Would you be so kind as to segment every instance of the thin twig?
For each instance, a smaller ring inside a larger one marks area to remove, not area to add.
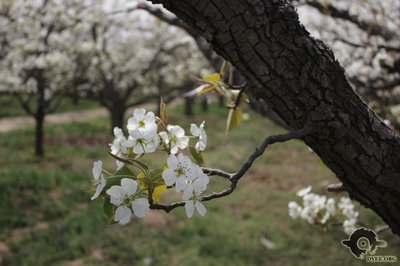
[[[268,147],[273,144],[285,142],[294,139],[299,139],[303,137],[312,133],[314,129],[310,126],[307,126],[301,129],[292,131],[288,133],[270,136],[263,141],[247,159],[236,173],[233,174],[217,169],[202,168],[204,173],[210,176],[219,176],[229,180],[231,184],[228,188],[220,192],[214,192],[199,198],[199,201],[208,201],[219,198],[224,197],[232,193],[236,188],[239,181],[251,167],[254,161],[263,154]],[[165,212],[169,212],[178,207],[185,205],[186,201],[180,201],[168,205],[160,204],[151,204],[150,208],[153,209],[164,210]]]

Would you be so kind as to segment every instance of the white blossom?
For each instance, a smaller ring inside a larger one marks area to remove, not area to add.
[[[342,213],[345,218],[343,222],[343,229],[346,234],[350,234],[355,228],[357,222],[358,214],[354,209],[354,206],[351,200],[347,197],[342,197],[337,205],[335,199],[311,193],[311,185],[297,192],[297,195],[303,199],[303,206],[293,201],[288,203],[289,216],[293,219],[300,218],[311,224],[319,224],[323,225],[342,216],[338,215],[338,210]]]
[[[292,201],[290,202],[289,202],[288,206],[289,212],[289,216],[293,219],[295,219],[300,216],[302,209],[296,202]]]
[[[174,154],[178,153],[178,150],[187,148],[189,143],[189,137],[185,136],[185,132],[183,128],[177,125],[168,125],[167,128],[168,133],[164,131],[159,133],[161,137],[167,146],[170,146],[170,151],[173,155]]]
[[[197,143],[195,145],[196,152],[204,151],[206,149],[207,143],[207,135],[204,129],[205,123],[205,121],[203,121],[199,127],[195,124],[191,124],[191,126],[190,131],[192,135],[199,138]]]
[[[151,153],[155,151],[158,147],[160,143],[160,139],[158,135],[157,136],[156,128],[152,127],[145,131],[138,129],[134,129],[136,130],[129,131],[130,137],[130,138],[133,142],[133,152],[136,154]]]
[[[356,226],[356,220],[354,219],[348,219],[343,222],[343,229],[345,233],[349,235],[356,229],[355,224]]]
[[[92,171],[93,179],[92,181],[94,186],[96,186],[96,190],[95,194],[91,197],[91,200],[93,200],[97,198],[103,190],[106,185],[106,180],[103,175],[102,161],[96,161],[98,162],[94,162],[93,165]]]
[[[194,165],[188,157],[180,153],[178,156],[172,154],[168,157],[167,162],[167,169],[163,170],[162,176],[167,186],[171,186],[176,185],[176,191],[183,191],[187,183],[191,181],[195,178],[196,172]]]
[[[185,209],[187,217],[190,218],[193,216],[195,210],[202,216],[204,216],[205,215],[207,211],[205,207],[200,201],[196,200],[190,200],[185,202]]]
[[[124,135],[121,129],[117,127],[115,127],[113,131],[114,131],[115,138],[112,144],[110,144],[111,152],[112,154],[117,155],[125,155],[127,152],[128,148],[132,147],[133,146],[133,142],[132,139],[127,139]]]
[[[147,112],[146,114],[146,110],[142,108],[138,108],[140,109],[135,109],[133,113],[133,117],[129,118],[127,127],[129,131],[140,130],[141,132],[152,131],[157,131],[157,126],[154,113],[152,112]]]
[[[105,192],[110,196],[110,201],[113,205],[117,206],[114,216],[114,221],[115,221],[121,224],[126,224],[130,222],[132,214],[138,217],[144,217],[149,210],[149,203],[147,198],[137,198],[136,192],[137,194],[138,183],[131,179],[127,178],[123,178],[121,181],[121,186],[114,185]]]
[[[296,193],[297,196],[302,197],[307,194],[312,190],[312,187],[310,186],[307,187],[302,189]]]

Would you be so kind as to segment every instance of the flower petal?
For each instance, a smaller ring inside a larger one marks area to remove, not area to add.
[[[149,204],[148,199],[144,198],[140,198],[135,200],[132,202],[132,208],[135,216],[139,217],[140,218],[144,217],[149,210]]]
[[[121,187],[128,193],[126,194],[130,196],[133,195],[135,192],[136,194],[138,184],[137,182],[129,178],[125,178],[121,179]]]
[[[124,191],[121,186],[113,186],[107,190],[106,193],[106,194],[110,195],[110,202],[115,205],[118,206],[122,204],[125,195],[125,191]]]
[[[188,200],[185,204],[185,209],[187,217],[190,218],[193,216],[194,212],[194,203],[191,199],[189,202]]]
[[[144,119],[146,111],[144,108],[137,108],[139,109],[135,109],[133,115],[137,120],[140,120]]]
[[[102,173],[102,161],[96,161],[98,162],[94,162],[93,165],[92,172],[94,179],[99,179],[99,178]]]
[[[195,207],[198,213],[202,216],[204,216],[207,212],[206,208],[205,207],[201,202],[197,201],[195,203]]]
[[[118,222],[123,225],[129,223],[131,219],[132,213],[132,212],[129,207],[124,206],[120,206],[116,209],[114,217],[114,221]]]
[[[167,186],[171,186],[175,184],[176,180],[176,175],[174,171],[170,169],[167,169],[163,171],[162,176]]]
[[[97,198],[100,194],[106,185],[106,181],[103,175],[101,175],[100,180],[100,184],[97,185],[95,194],[91,197],[91,200],[93,200]]]
[[[182,191],[184,190],[186,185],[186,181],[184,177],[177,177],[176,180],[176,191]]]
[[[200,130],[200,129],[197,125],[193,124],[191,124],[191,126],[190,131],[193,136],[199,136],[201,131]]]
[[[189,200],[193,195],[193,191],[194,189],[192,184],[187,184],[185,188],[182,196],[183,200]]]

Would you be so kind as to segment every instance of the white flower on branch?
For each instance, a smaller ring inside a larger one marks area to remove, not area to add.
[[[154,127],[155,127],[155,131],[157,131],[157,125],[155,122],[155,116],[153,112],[147,112],[146,114],[146,110],[142,108],[138,109],[134,109],[136,110],[133,112],[133,117],[129,118],[127,127],[129,131],[139,130],[142,132],[150,131],[154,131]]]
[[[303,206],[293,201],[288,203],[289,216],[293,219],[300,218],[311,224],[325,225],[331,221],[341,218],[337,210],[339,210],[345,218],[343,222],[343,229],[346,234],[350,234],[355,228],[357,222],[358,214],[354,209],[354,206],[351,200],[347,197],[342,197],[340,201],[337,205],[335,199],[311,193],[311,186],[308,186],[295,194],[303,199]]]
[[[145,131],[140,129],[129,131],[130,136],[133,142],[133,152],[136,154],[151,153],[155,151],[158,147],[160,143],[160,141],[159,137],[156,132],[157,128],[152,126],[146,130]]]
[[[167,164],[168,168],[163,171],[162,176],[167,186],[171,186],[176,185],[176,191],[183,191],[185,188],[187,183],[192,181],[196,177],[196,173],[194,165],[188,157],[180,153],[178,156],[171,154],[167,160]]]
[[[195,210],[202,216],[204,216],[205,215],[207,211],[205,207],[200,201],[196,200],[190,200],[185,203],[185,209],[187,217],[190,218],[193,216]]]
[[[173,154],[177,154],[179,149],[184,149],[188,147],[189,141],[189,137],[185,136],[185,132],[183,128],[179,126],[175,125],[168,125],[167,128],[168,133],[164,131],[159,133],[161,137],[167,146],[170,146],[170,152]]]
[[[130,149],[133,145],[133,140],[130,138],[127,139],[124,135],[122,130],[120,128],[116,127],[115,126],[114,131],[115,138],[113,142],[114,143],[108,144],[110,145],[111,153],[117,156],[124,158],[126,157],[128,150],[129,147]],[[117,170],[123,167],[124,163],[118,160],[116,160],[117,168]]]
[[[115,212],[114,219],[117,222],[121,224],[126,224],[130,222],[132,214],[140,218],[144,217],[149,210],[149,203],[147,198],[136,198],[138,197],[137,193],[138,183],[131,179],[127,178],[123,178],[121,181],[121,186],[113,186],[105,192],[110,196],[110,201],[113,205],[118,206]]]
[[[132,139],[127,139],[124,135],[121,129],[115,126],[114,131],[115,138],[112,144],[110,144],[111,152],[112,154],[117,155],[125,155],[127,152],[128,148],[132,147],[133,146],[133,142]]]
[[[97,198],[103,190],[106,185],[106,181],[102,173],[103,171],[102,165],[102,161],[96,161],[98,162],[94,162],[93,165],[92,171],[93,179],[92,181],[94,186],[96,186],[96,190],[95,194],[91,197],[91,200],[93,200]]]
[[[207,135],[204,128],[205,124],[205,121],[203,121],[199,127],[195,124],[191,124],[191,126],[190,131],[192,135],[199,138],[199,139],[195,146],[196,152],[204,151],[206,149],[207,143]]]

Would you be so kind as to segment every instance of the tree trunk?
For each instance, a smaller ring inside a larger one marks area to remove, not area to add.
[[[35,122],[35,155],[42,157],[44,156],[44,123],[48,102],[46,102],[45,97],[46,82],[41,72],[39,72],[36,77],[37,83],[37,93],[36,104],[37,106],[34,114]]]
[[[208,99],[205,97],[204,96],[201,100],[201,108],[204,113],[208,112]]]
[[[124,115],[127,108],[125,106],[121,105],[114,105],[113,107],[109,109],[110,116],[111,120],[111,134],[113,134],[113,131],[115,127],[117,127],[123,129],[124,119]]]
[[[185,106],[184,113],[186,116],[193,116],[193,110],[194,98],[192,97],[184,97],[185,102]]]
[[[43,143],[44,135],[44,128],[43,130],[45,116],[42,112],[41,114],[36,114],[35,121],[35,155],[38,156],[43,157],[44,155],[44,147]]]
[[[218,101],[219,107],[225,107],[225,97],[221,96],[218,96]]]
[[[230,1],[216,0],[158,0],[153,2],[162,4],[207,38],[216,51],[232,63],[240,72],[249,85],[247,93],[263,100],[278,114],[291,129],[298,129],[308,125],[314,128],[315,132],[304,138],[305,143],[314,150],[343,183],[350,196],[379,214],[396,234],[400,234],[400,137],[386,126],[368,107],[353,90],[345,77],[343,69],[335,59],[331,51],[321,42],[312,38],[299,22],[297,13],[291,4],[283,0],[234,0]]]

